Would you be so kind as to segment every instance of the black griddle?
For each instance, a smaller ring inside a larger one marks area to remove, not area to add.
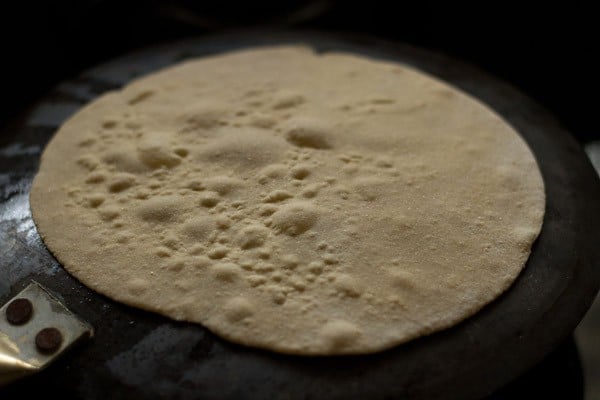
[[[579,145],[550,114],[514,88],[473,67],[440,54],[364,36],[326,34],[310,32],[231,32],[149,48],[94,68],[62,84],[10,125],[0,140],[0,304],[27,285],[34,278],[63,299],[65,304],[96,327],[96,338],[75,348],[46,371],[0,390],[1,398],[26,398],[34,393],[55,394],[65,398],[110,399],[221,399],[270,399],[429,398],[475,398],[489,395],[539,362],[571,334],[600,288],[600,245],[600,185],[597,175]],[[199,57],[250,46],[293,43],[311,44],[318,52],[342,51],[406,63],[443,79],[484,102],[510,122],[529,144],[537,159],[545,181],[547,201],[543,228],[524,271],[506,293],[471,318],[454,327],[377,354],[363,356],[313,357],[288,356],[240,346],[224,341],[200,325],[181,323],[119,304],[88,289],[67,273],[46,249],[36,231],[29,212],[28,191],[44,146],[64,119],[86,103],[107,90],[118,88],[133,78],[190,57]]]

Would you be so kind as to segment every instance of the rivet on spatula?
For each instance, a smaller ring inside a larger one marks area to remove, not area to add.
[[[55,328],[51,327],[43,329],[36,335],[35,340],[36,346],[39,351],[44,354],[50,354],[55,352],[59,349],[61,345],[63,340],[61,332]]]
[[[12,325],[22,325],[26,323],[30,320],[33,313],[33,308],[32,303],[27,299],[23,298],[19,298],[12,301],[7,307],[5,312],[7,321]]]

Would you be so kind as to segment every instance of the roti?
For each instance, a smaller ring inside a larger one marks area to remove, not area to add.
[[[409,66],[341,53],[317,54],[307,47],[285,46],[248,49],[184,62],[142,78],[94,100],[63,124],[46,148],[29,196],[34,221],[47,247],[71,274],[98,292],[123,303],[175,319],[199,323],[228,340],[277,352],[306,355],[332,355],[376,352],[459,323],[502,294],[518,276],[541,229],[545,205],[544,184],[534,157],[518,133],[491,109],[461,91]]]

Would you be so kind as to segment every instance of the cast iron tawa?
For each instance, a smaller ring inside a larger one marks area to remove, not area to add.
[[[97,329],[95,338],[70,352],[44,372],[0,390],[3,397],[26,397],[36,389],[67,398],[105,399],[272,398],[294,399],[401,398],[475,398],[490,394],[537,363],[571,333],[591,303],[600,285],[600,247],[594,245],[600,236],[600,185],[597,175],[577,142],[545,110],[514,88],[469,65],[432,52],[368,37],[297,32],[293,33],[240,32],[209,36],[147,49],[104,64],[58,86],[5,131],[0,139],[0,300],[1,304],[34,278],[62,298],[69,308],[90,322]],[[543,228],[524,271],[506,293],[468,320],[456,326],[381,353],[363,356],[311,357],[290,356],[234,345],[217,337],[200,325],[174,322],[160,316],[121,305],[91,291],[67,273],[46,249],[37,233],[30,214],[27,192],[38,167],[41,151],[62,121],[83,105],[105,91],[118,88],[135,77],[190,57],[202,56],[250,46],[305,42],[320,52],[345,51],[409,64],[451,83],[484,102],[509,121],[526,140],[538,160],[546,186],[547,202]]]

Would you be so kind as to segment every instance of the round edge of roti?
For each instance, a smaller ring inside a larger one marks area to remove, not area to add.
[[[30,195],[33,218],[46,245],[71,274],[93,289],[115,300],[176,319],[200,323],[230,341],[284,353],[307,355],[359,354],[384,350],[417,337],[451,326],[469,317],[504,292],[518,276],[541,229],[545,205],[544,184],[535,160],[525,142],[504,120],[480,102],[438,80],[406,66],[340,53],[315,54],[309,49],[295,46],[244,50],[185,62],[149,75],[93,101],[64,123],[46,149]]]

